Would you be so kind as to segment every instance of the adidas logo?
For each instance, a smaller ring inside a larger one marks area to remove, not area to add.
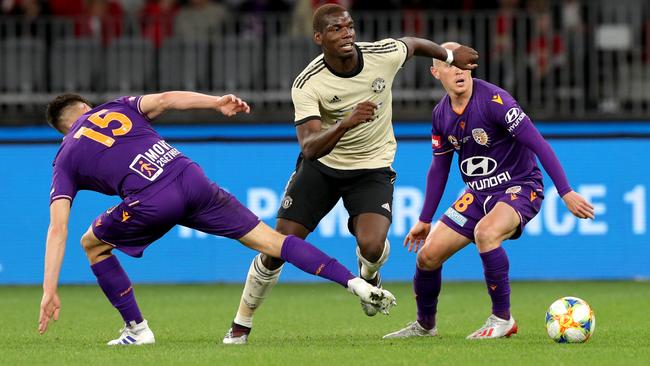
[[[380,206],[385,209],[389,212],[391,212],[390,204],[389,203],[385,203]]]
[[[340,102],[342,100],[339,97],[335,95],[329,102],[332,103]]]

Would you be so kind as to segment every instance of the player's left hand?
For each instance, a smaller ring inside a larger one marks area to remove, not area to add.
[[[565,194],[562,198],[565,204],[571,213],[575,216],[579,218],[584,219],[588,218],[593,219],[595,218],[594,211],[594,207],[586,200],[580,195],[574,191],[570,191],[569,193]]]
[[[240,112],[250,113],[250,106],[246,102],[232,94],[228,94],[220,97],[217,101],[217,108],[220,112],[229,117],[233,116]]]
[[[51,319],[58,320],[60,308],[61,306],[59,297],[56,291],[52,292],[44,291],[40,307],[39,324],[39,333],[44,334],[48,328],[48,324]]]

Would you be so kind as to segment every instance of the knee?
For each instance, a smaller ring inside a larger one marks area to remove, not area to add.
[[[475,241],[478,247],[481,252],[488,250],[494,249],[500,245],[500,233],[487,225],[482,225],[479,223],[475,228],[474,233]]]
[[[444,261],[443,257],[434,251],[429,250],[425,250],[425,247],[418,252],[416,260],[417,267],[420,269],[429,271],[437,269],[441,267]]]
[[[357,243],[361,256],[368,261],[373,263],[378,261],[381,259],[384,252],[385,238],[374,237],[370,236],[359,235],[357,238]]]
[[[97,245],[97,240],[94,236],[89,230],[83,234],[80,240],[81,245],[83,249],[87,254],[93,250]]]
[[[95,237],[93,233],[90,230],[83,234],[80,241],[83,249],[87,257],[91,264],[94,264],[104,259],[108,256],[110,256],[113,248],[109,245],[101,241]]]

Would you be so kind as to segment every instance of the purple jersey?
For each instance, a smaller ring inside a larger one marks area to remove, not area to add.
[[[140,97],[122,97],[92,109],[77,119],[64,139],[54,161],[52,187],[50,195],[50,202],[60,198],[65,198],[72,201],[79,190],[89,190],[111,195],[118,195],[123,198],[142,191],[153,186],[162,188],[180,174],[192,161],[183,155],[175,148],[165,142],[151,126],[147,118],[139,109]]]
[[[458,114],[452,109],[449,96],[445,96],[436,106],[433,111],[432,134],[432,146],[434,154],[446,154],[455,150],[459,156],[459,167],[464,181],[471,190],[485,192],[495,192],[515,185],[524,184],[542,187],[542,175],[532,151],[515,139],[516,135],[528,128],[534,128],[531,121],[518,104],[506,91],[485,81],[473,78],[473,93],[465,110]]]

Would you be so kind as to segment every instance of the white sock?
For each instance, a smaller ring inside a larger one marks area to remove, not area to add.
[[[384,263],[387,261],[390,254],[390,242],[386,238],[384,245],[383,251],[381,257],[375,262],[371,262],[364,258],[361,254],[359,246],[356,250],[358,259],[361,261],[361,266],[360,275],[363,279],[370,280],[374,279],[376,277],[377,273]]]
[[[277,282],[281,272],[282,267],[275,270],[269,270],[262,264],[261,255],[257,255],[252,262],[248,273],[247,278],[240,302],[239,308],[234,320],[235,323],[247,327],[252,328],[254,312],[262,303],[273,287]]]

